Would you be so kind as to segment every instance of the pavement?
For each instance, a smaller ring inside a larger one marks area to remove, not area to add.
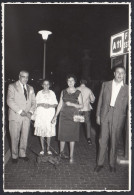
[[[95,131],[92,128],[92,141],[93,143],[90,147],[87,143],[85,136],[85,132],[83,128],[81,128],[80,135],[80,140],[75,144],[74,159],[75,159],[74,164],[70,164],[68,160],[62,160],[56,169],[51,163],[47,162],[38,164],[36,160],[38,156],[34,153],[39,153],[41,150],[39,138],[33,135],[33,128],[31,128],[29,136],[27,153],[30,160],[26,162],[20,159],[17,164],[12,164],[11,158],[6,164],[4,170],[4,188],[6,191],[13,190],[19,191],[20,190],[28,191],[29,190],[35,190],[39,191],[41,190],[45,191],[50,190],[56,191],[58,190],[63,191],[61,190],[71,191],[71,190],[75,191],[79,190],[80,191],[93,191],[102,190],[100,191],[109,190],[123,190],[125,191],[129,189],[128,177],[129,177],[128,169],[128,165],[117,165],[117,169],[116,173],[110,173],[108,163],[108,157],[106,156],[104,167],[99,173],[94,173],[94,169],[96,165],[96,150],[97,152]],[[59,153],[59,144],[56,138],[57,137],[53,137],[51,143],[52,147]],[[66,151],[68,154],[68,146],[66,143]]]

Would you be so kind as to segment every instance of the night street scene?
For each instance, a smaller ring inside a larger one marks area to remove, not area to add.
[[[109,3],[105,4],[77,3],[47,3],[2,3],[3,19],[3,71],[4,105],[3,121],[4,161],[3,188],[4,192],[47,191],[131,191],[131,156],[130,152],[131,144],[129,93],[130,83],[130,53],[129,49],[130,39],[130,24],[131,20],[130,15],[131,3]]]

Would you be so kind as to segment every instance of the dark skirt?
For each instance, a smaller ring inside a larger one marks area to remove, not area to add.
[[[60,114],[59,121],[59,125],[58,140],[63,141],[73,142],[74,141],[79,141],[79,132],[80,126],[79,122],[74,122],[73,119],[74,114],[77,112],[76,108],[69,106],[64,106],[61,111]]]

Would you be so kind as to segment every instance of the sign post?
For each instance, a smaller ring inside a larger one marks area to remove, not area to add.
[[[116,56],[123,55],[124,55],[124,54],[129,52],[129,31],[127,30],[124,31],[115,35],[111,36],[110,52],[110,56],[111,58]]]

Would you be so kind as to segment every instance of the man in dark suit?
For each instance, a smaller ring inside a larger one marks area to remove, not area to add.
[[[12,162],[16,164],[18,160],[18,156],[22,159],[26,161],[28,161],[28,157],[26,155],[27,143],[30,125],[30,122],[31,116],[35,109],[36,104],[35,103],[35,94],[33,88],[27,84],[29,75],[30,74],[26,71],[21,71],[19,75],[19,80],[16,82],[9,85],[8,90],[7,99],[7,103],[9,107],[9,130],[11,139],[12,153]],[[18,146],[20,140],[19,152],[18,150]]]
[[[97,124],[100,125],[101,129],[99,143],[99,150],[97,162],[97,165],[95,169],[95,172],[99,172],[103,167],[106,152],[107,150],[109,137],[110,139],[110,172],[115,172],[116,170],[117,145],[118,145],[119,138],[121,134],[122,129],[123,129],[126,118],[128,107],[128,87],[125,83],[124,85],[124,80],[126,72],[124,67],[123,66],[119,66],[115,68],[114,73],[114,78],[112,81],[104,82],[102,86],[98,102],[96,117],[97,117]]]

